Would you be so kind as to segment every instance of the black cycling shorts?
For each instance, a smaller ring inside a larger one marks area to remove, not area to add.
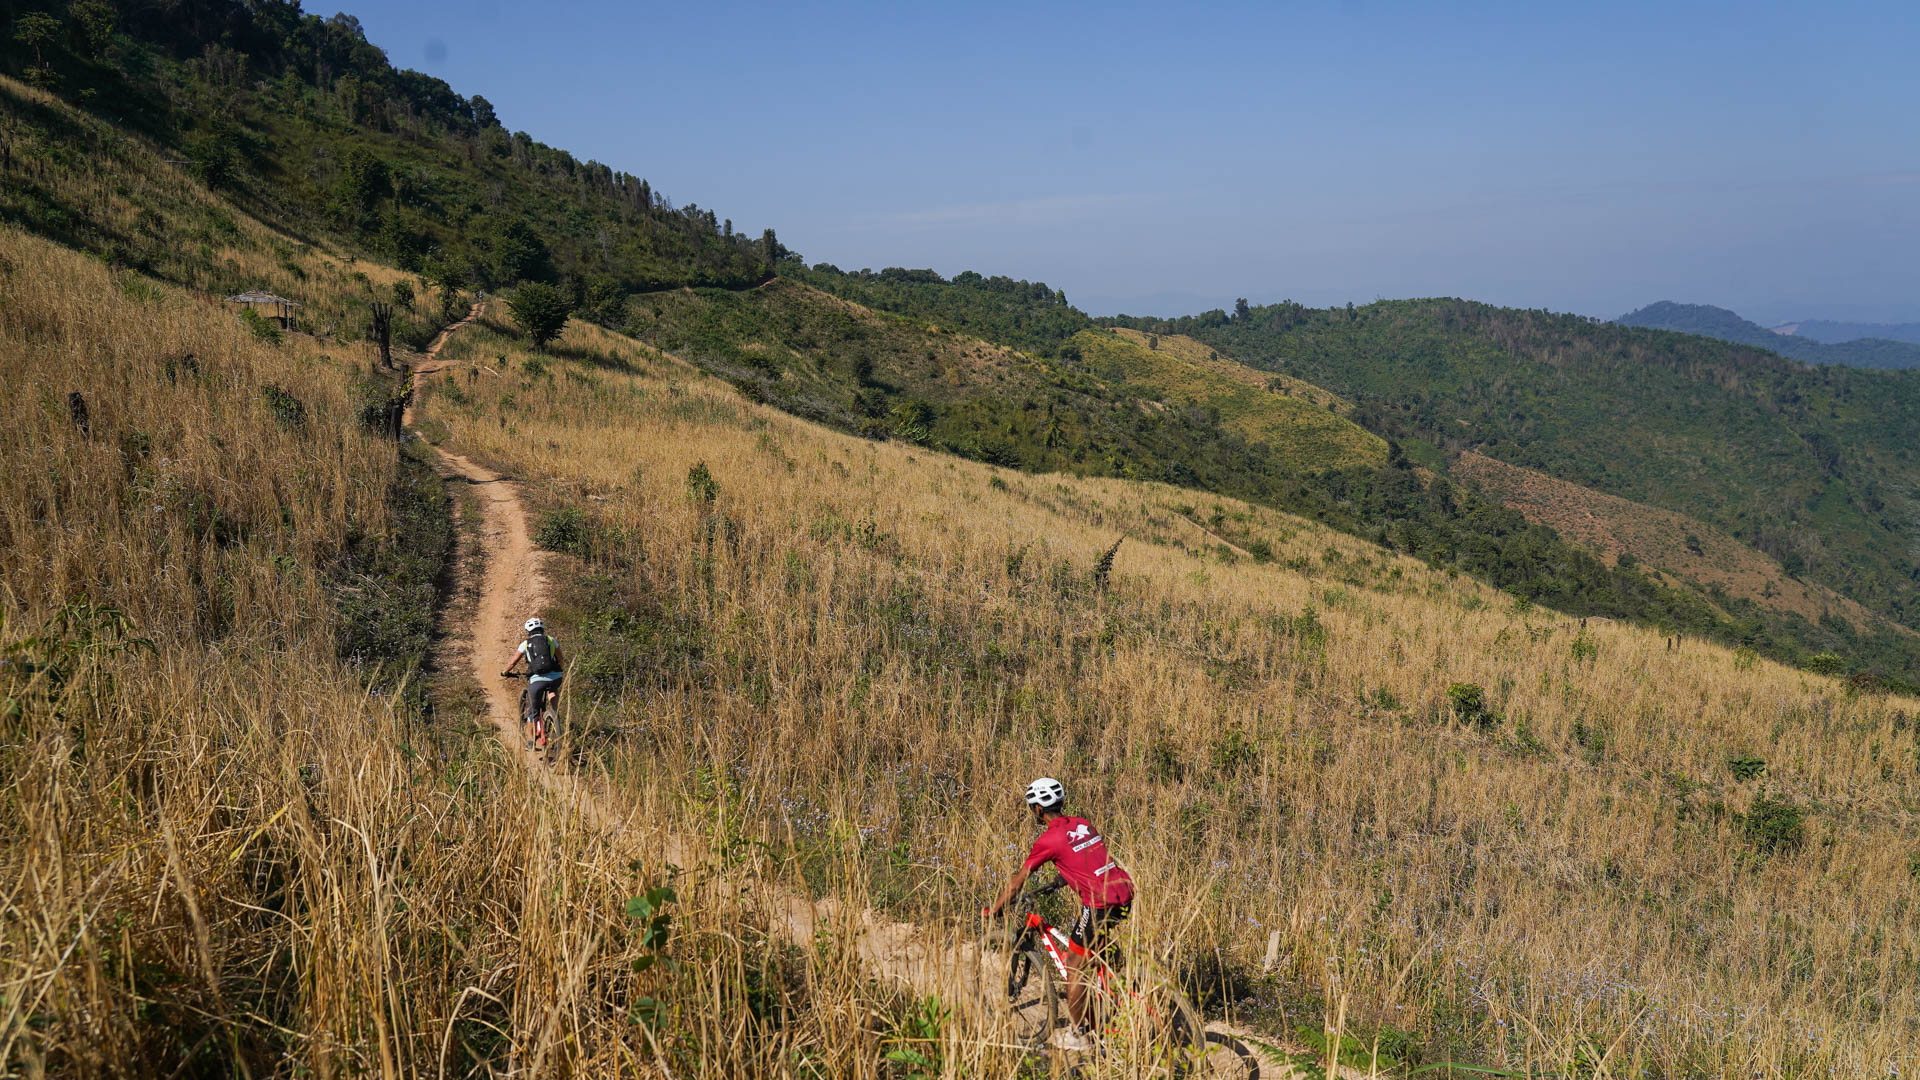
[[[1125,919],[1130,912],[1130,901],[1096,909],[1083,904],[1069,934],[1069,939],[1090,951],[1098,951],[1103,947],[1114,926]]]

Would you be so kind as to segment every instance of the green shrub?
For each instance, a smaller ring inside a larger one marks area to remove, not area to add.
[[[242,310],[239,317],[242,324],[255,338],[273,344],[279,344],[282,339],[282,332],[278,326],[249,307]]]
[[[1765,771],[1766,763],[1763,759],[1747,756],[1728,757],[1727,763],[1729,770],[1736,782],[1746,782],[1759,776]]]
[[[1484,690],[1478,684],[1464,683],[1449,684],[1447,695],[1454,717],[1461,722],[1478,727],[1490,727],[1500,722],[1501,717],[1488,708]]]
[[[303,402],[289,392],[275,385],[268,384],[262,386],[262,397],[266,402],[276,421],[289,430],[300,431],[304,429],[308,412]]]
[[[687,495],[690,501],[709,506],[716,500],[719,489],[717,482],[703,460],[690,468],[686,482]]]
[[[1598,650],[1597,643],[1582,630],[1574,639],[1570,647],[1571,658],[1576,662],[1591,661],[1597,658]]]
[[[1747,841],[1763,854],[1770,855],[1797,849],[1804,841],[1804,828],[1805,808],[1791,799],[1783,797],[1776,798],[1764,792],[1755,799],[1751,808],[1742,820],[1742,828]]]
[[[534,541],[541,548],[586,559],[592,556],[594,535],[593,525],[582,511],[574,507],[560,507],[547,510],[541,514],[534,531]]]
[[[1829,652],[1823,652],[1808,656],[1805,667],[1817,674],[1835,676],[1845,673],[1847,666],[1845,661],[1839,655]]]

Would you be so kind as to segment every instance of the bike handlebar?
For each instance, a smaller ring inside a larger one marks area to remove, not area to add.
[[[1035,899],[1049,894],[1065,887],[1068,883],[1064,876],[1057,876],[1052,882],[1037,889],[1030,889],[1024,895],[1030,899]]]

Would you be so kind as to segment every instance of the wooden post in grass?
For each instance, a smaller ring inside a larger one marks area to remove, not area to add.
[[[381,365],[388,368],[392,367],[391,348],[392,304],[374,300],[370,305],[372,310],[372,331],[380,352]]]

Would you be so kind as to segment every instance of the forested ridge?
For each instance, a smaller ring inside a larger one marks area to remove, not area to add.
[[[3,0],[0,69],[166,145],[206,185],[271,224],[299,236],[334,238],[437,284],[488,290],[531,279],[561,284],[581,311],[613,311],[628,292],[693,284],[742,287],[765,279],[781,249],[771,231],[745,236],[713,210],[674,202],[644,179],[504,129],[484,96],[464,97],[438,78],[394,67],[350,14],[321,18],[283,0],[140,0],[33,3]],[[137,269],[163,268],[167,237],[90,230],[87,207],[63,205],[56,191],[27,189],[9,194],[0,213],[45,232],[48,222],[66,222],[62,240]]]

